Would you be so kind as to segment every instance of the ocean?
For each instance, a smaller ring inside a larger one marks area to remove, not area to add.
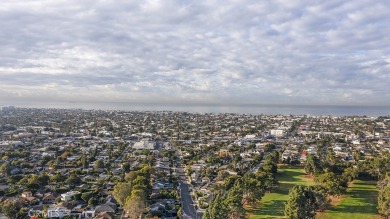
[[[297,105],[244,105],[224,106],[216,105],[218,106],[206,105],[175,105],[127,103],[81,103],[77,102],[61,103],[20,103],[12,105],[16,107],[50,108],[92,109],[111,110],[142,111],[172,111],[198,113],[228,113],[251,114],[258,115],[262,114],[273,115],[300,115],[323,116],[390,116],[390,106],[341,106]],[[0,106],[7,106],[12,104],[8,104],[1,103]]]

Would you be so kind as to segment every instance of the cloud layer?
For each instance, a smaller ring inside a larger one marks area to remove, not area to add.
[[[390,2],[377,0],[290,1],[286,0],[263,1],[247,0],[210,0],[206,1],[174,0],[111,1],[107,0],[54,0],[1,0],[0,5],[0,98],[4,101],[42,101],[180,103],[225,104],[261,103],[282,104],[344,104],[367,105],[390,105]]]

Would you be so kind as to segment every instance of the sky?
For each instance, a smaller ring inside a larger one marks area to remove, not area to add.
[[[0,102],[13,104],[31,102],[44,105],[52,102],[73,103],[123,103],[213,105],[267,104],[338,105],[390,105],[390,1],[376,0],[302,0],[298,1],[284,0],[261,1],[255,0],[114,0],[0,0]]]

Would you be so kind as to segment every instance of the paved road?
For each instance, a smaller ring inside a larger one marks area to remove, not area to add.
[[[184,215],[183,219],[197,219],[197,213],[190,195],[189,188],[188,184],[186,182],[182,182],[180,186],[182,201],[182,207]]]
[[[180,183],[180,191],[182,203],[183,217],[181,218],[186,219],[197,219],[201,218],[201,215],[197,213],[197,212],[194,206],[189,189],[189,186],[186,180],[184,168],[179,163],[179,167],[176,170],[178,174]]]

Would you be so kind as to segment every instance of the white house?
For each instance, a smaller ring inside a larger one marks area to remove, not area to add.
[[[156,147],[156,142],[147,140],[142,140],[138,142],[137,142],[133,145],[133,149],[139,149],[143,150],[141,149],[154,150]]]
[[[80,194],[80,192],[76,191],[69,191],[69,192],[62,194],[61,195],[61,200],[64,201],[69,201],[73,199],[73,196]]]
[[[272,129],[274,130],[270,130],[270,134],[277,137],[282,137],[284,133],[284,131],[280,129]]]
[[[83,211],[81,216],[83,217],[81,218],[95,218],[96,214],[95,209],[87,209]]]

